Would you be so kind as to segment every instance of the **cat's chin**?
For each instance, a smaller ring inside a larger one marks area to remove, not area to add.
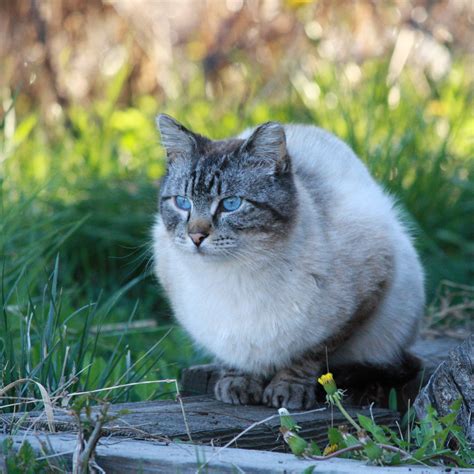
[[[199,247],[193,246],[185,246],[179,245],[178,248],[183,253],[203,260],[216,261],[232,260],[233,259],[232,255],[227,252],[222,252],[221,250],[210,247],[204,246]]]

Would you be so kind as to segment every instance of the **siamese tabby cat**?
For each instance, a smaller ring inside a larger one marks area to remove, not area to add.
[[[157,121],[168,162],[167,172],[161,186],[159,210],[153,232],[155,269],[178,319],[198,344],[214,355],[224,367],[215,389],[216,399],[235,404],[262,404],[293,409],[309,408],[316,403],[316,379],[328,366],[336,371],[338,367],[371,369],[385,374],[408,373],[418,369],[417,360],[406,351],[415,338],[424,306],[423,271],[408,232],[394,208],[394,202],[373,179],[364,165],[346,144],[331,134],[315,126],[266,123],[235,138],[215,141],[192,132],[167,115],[160,115]]]

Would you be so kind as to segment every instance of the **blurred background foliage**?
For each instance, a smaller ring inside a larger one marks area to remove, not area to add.
[[[397,199],[412,227],[427,273],[428,308],[424,333],[446,333],[461,337],[472,328],[474,259],[473,98],[474,13],[471,0],[319,0],[181,0],[167,1],[4,0],[0,5],[0,253],[1,262],[0,386],[22,376],[36,377],[54,393],[174,376],[180,368],[203,359],[180,330],[173,326],[170,311],[150,270],[150,229],[156,207],[157,190],[165,165],[153,119],[158,112],[168,112],[195,130],[215,138],[231,135],[247,126],[269,120],[315,123],[344,138],[368,165],[372,172]],[[115,399],[143,399],[167,392],[162,386],[146,386],[115,392]]]

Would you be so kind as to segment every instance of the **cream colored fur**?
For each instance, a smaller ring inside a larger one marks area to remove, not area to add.
[[[354,331],[350,339],[329,355],[329,363],[365,362],[373,364],[396,363],[401,350],[407,348],[414,340],[424,305],[423,272],[409,235],[394,209],[393,201],[372,178],[364,165],[342,141],[327,132],[313,126],[285,125],[288,152],[291,156],[298,194],[297,221],[291,236],[277,245],[271,253],[250,255],[237,260],[217,260],[186,252],[176,246],[158,215],[154,229],[154,252],[156,272],[169,297],[176,317],[198,344],[229,366],[251,373],[269,375],[336,334],[343,323],[351,319],[356,309],[380,281],[388,281],[388,287],[382,300],[372,317]],[[247,138],[252,131],[245,131],[240,138]]]

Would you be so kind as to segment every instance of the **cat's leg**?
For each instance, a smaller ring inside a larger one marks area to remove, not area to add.
[[[290,367],[279,370],[265,389],[262,400],[264,404],[277,408],[283,407],[294,410],[309,409],[313,407],[317,401],[316,397],[317,389],[317,377],[320,376],[324,369],[318,358],[308,355],[295,363]]]
[[[266,382],[264,377],[246,374],[237,370],[225,368],[221,372],[220,377],[217,382],[214,390],[216,398],[221,401],[226,403],[238,405],[257,404],[261,404],[263,392]]]

